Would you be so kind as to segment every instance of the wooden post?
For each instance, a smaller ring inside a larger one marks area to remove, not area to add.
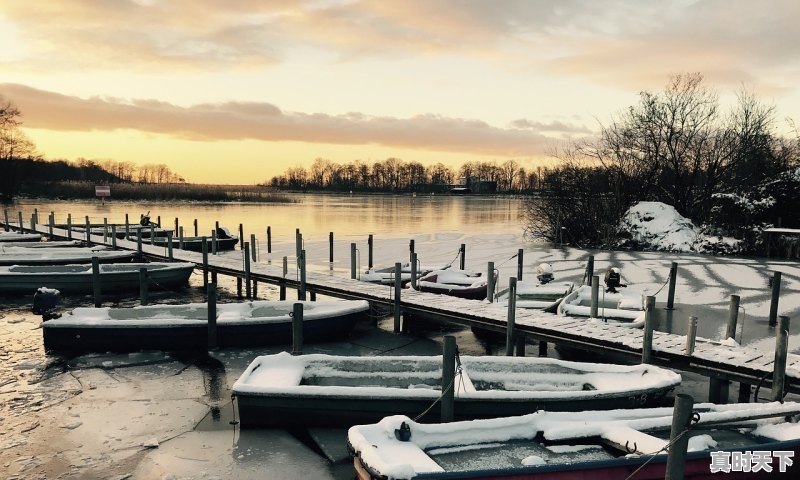
[[[267,233],[267,250],[268,254],[272,253],[272,238],[271,227],[267,225],[266,235]]]
[[[172,231],[168,231],[167,234],[167,240],[168,258],[170,261],[174,260],[173,241],[172,237],[173,233]]]
[[[683,480],[684,474],[689,436],[683,433],[689,428],[692,418],[693,398],[685,394],[677,394],[675,398],[673,416],[670,435],[670,446],[668,452],[665,480]]]
[[[107,217],[104,217],[103,222],[104,222],[103,233],[103,243],[104,245],[108,243],[108,222]]]
[[[49,225],[48,229],[49,233],[49,238],[52,242],[54,235],[54,222],[55,224],[54,216],[54,212],[50,211],[49,221]]]
[[[211,251],[212,255],[217,255],[218,253],[218,244],[217,231],[212,229],[211,234]]]
[[[494,303],[495,282],[494,271],[494,262],[488,262],[487,267],[487,299],[490,303]]]
[[[68,214],[67,221],[67,235],[69,240],[73,240],[72,229],[72,223],[71,214]]]
[[[417,288],[417,276],[418,272],[417,265],[417,253],[415,252],[411,254],[410,270],[411,278],[411,287],[416,290]],[[400,275],[402,282],[402,271],[396,273],[396,275]]]
[[[4,229],[7,233],[10,230],[9,225],[9,221],[8,210],[6,209],[4,209]]]
[[[334,261],[334,234],[333,232],[329,232],[329,263],[333,263]]]
[[[652,346],[654,326],[655,321],[653,317],[653,312],[655,304],[655,296],[647,296],[646,302],[645,319],[642,352],[641,363],[652,363]]]
[[[243,298],[243,286],[242,277],[237,275],[236,280],[237,296],[238,300]]]
[[[38,223],[37,219],[37,215],[35,213],[31,215],[30,225],[30,229],[31,233],[35,233],[37,229],[37,223]]]
[[[779,297],[780,293],[781,279],[782,273],[779,271],[774,271],[772,279],[772,292],[769,316],[769,325],[774,327],[777,323],[777,317]]]
[[[125,229],[125,240],[130,240],[130,226],[128,220],[128,214],[126,214]]]
[[[523,277],[523,258],[524,250],[520,248],[518,251],[517,257],[518,261],[517,270],[517,277],[518,281],[522,281]]]
[[[525,349],[526,343],[524,334],[519,334],[515,341],[515,355],[519,357],[525,357]]]
[[[591,287],[594,276],[594,256],[590,254],[587,263],[586,276],[587,274],[587,280],[588,282]]]
[[[181,226],[179,228],[179,249],[184,249],[184,228],[185,227]]]
[[[548,357],[547,356],[548,342],[541,340],[538,343],[538,356],[544,358]]]
[[[292,355],[301,355],[303,346],[303,303],[298,302],[293,304],[292,323],[292,330],[293,334],[292,341]]]
[[[174,226],[174,235],[177,237],[179,233],[179,218],[177,217],[175,217]]]
[[[738,313],[740,302],[740,295],[731,295],[730,299],[728,317],[725,337],[723,340],[730,338],[736,340],[736,331],[737,327]]]
[[[668,297],[666,307],[666,309],[670,310],[674,308],[674,302],[675,292],[677,273],[677,262],[672,262],[670,267],[669,278]]]
[[[350,266],[350,279],[357,279],[357,257],[356,253],[357,249],[356,247],[356,243],[351,243]]]
[[[514,276],[509,278],[508,301],[507,318],[506,341],[506,356],[513,356],[514,338],[515,314],[516,308],[516,290],[517,280]]]
[[[779,316],[778,329],[776,333],[776,341],[774,367],[773,374],[772,401],[783,401],[785,380],[785,371],[787,359],[788,347],[788,341],[790,321],[788,316]]]
[[[599,296],[599,276],[593,276],[590,283],[591,287],[590,312],[590,317],[594,318],[598,318]]]
[[[137,249],[137,253],[140,260],[143,258],[143,254],[142,239],[140,235],[137,235],[136,237]]]
[[[688,321],[687,330],[687,335],[686,350],[685,348],[686,355],[691,356],[693,353],[695,346],[697,327],[698,318],[695,316],[690,316]]]
[[[373,267],[373,247],[374,243],[373,234],[369,234],[368,237],[368,269],[374,268]]]
[[[257,262],[257,243],[256,239],[255,234],[251,234],[250,237],[250,244],[251,252],[250,257],[252,261],[253,262]]]
[[[455,360],[457,351],[456,340],[454,336],[450,335],[444,336],[443,349],[442,380],[441,389],[442,393],[441,408],[441,423],[453,422],[454,414],[454,393],[456,388],[455,373]]]
[[[207,284],[207,322],[208,326],[207,337],[207,348],[210,350],[216,350],[218,346],[217,316],[216,293],[217,286],[214,282]]]
[[[195,218],[193,222],[194,230],[194,235],[195,237],[199,236],[198,227],[198,220],[196,219]]]
[[[401,277],[402,265],[398,261],[395,265],[394,292],[394,320],[393,333],[400,333],[401,329],[401,290],[402,292],[401,283]]]
[[[252,297],[252,288],[250,270],[250,251],[248,242],[244,242],[242,246],[243,253],[244,257],[244,268],[246,292],[246,297],[249,301]]]
[[[147,305],[148,303],[149,290],[148,273],[146,267],[140,267],[139,272],[140,299],[140,305]]]
[[[465,255],[466,245],[461,243],[460,248],[460,269],[463,270],[465,269]]]
[[[101,307],[102,302],[101,287],[101,283],[99,267],[99,257],[93,256],[91,260],[92,275],[93,295],[94,304],[95,308]]]
[[[207,237],[203,236],[201,242],[201,246],[203,269],[203,284],[206,285],[208,284],[208,270],[209,272],[208,263],[208,244]]]
[[[155,242],[155,227],[152,223],[150,226],[150,240],[149,242],[152,246]],[[140,232],[141,234],[141,230],[140,228]]]
[[[91,246],[91,227],[90,220],[88,216],[86,216],[85,219],[85,239],[87,246]]]
[[[116,225],[111,225],[111,234],[112,238],[111,239],[112,243],[112,247],[113,249],[117,249],[117,236]]]
[[[243,228],[243,224],[240,223],[239,226],[240,249],[244,247],[244,240],[245,240]]]
[[[284,280],[280,283],[279,288],[279,300],[286,300],[286,283],[285,279],[288,273],[288,257],[284,255],[283,260],[283,271],[282,275]]]
[[[21,211],[18,211],[18,219],[19,233],[24,233],[23,215]],[[88,216],[87,218],[87,224],[88,222]]]
[[[160,228],[161,226],[161,216],[159,216],[161,215],[157,216],[157,224]]]
[[[709,389],[708,398],[710,403],[719,404],[727,404],[729,401],[729,391],[730,381],[722,378],[711,376],[709,379]]]
[[[302,249],[302,235],[299,228],[296,228],[296,258],[300,258],[300,253]]]
[[[305,301],[306,299],[306,251],[303,249],[299,258],[300,262],[300,287],[298,291],[298,299]]]
[[[739,386],[737,403],[749,403],[752,390],[751,385],[746,383],[740,383]]]
[[[414,239],[411,239],[409,242],[409,257],[410,259],[410,254],[415,252],[415,243]]]

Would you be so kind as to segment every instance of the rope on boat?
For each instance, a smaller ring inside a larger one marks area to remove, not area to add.
[[[452,261],[447,264],[448,267],[452,266],[456,259],[458,259],[461,253],[461,252],[460,248],[459,250],[453,259]]]
[[[664,451],[668,449],[676,442],[680,439],[691,430],[694,425],[698,423],[700,419],[700,415],[698,412],[694,412],[690,420],[689,425],[685,430],[675,437],[675,439],[668,443],[658,451],[650,454],[650,458],[641,465],[628,476],[624,480],[629,480],[633,479],[638,472],[643,468],[659,454]]]
[[[670,278],[669,274],[668,273],[667,278],[664,283],[652,296],[654,297],[658,295],[669,282]]]
[[[518,253],[512,256],[498,265],[496,265],[496,269],[503,265],[509,261],[517,257],[518,255]]]
[[[415,417],[413,419],[414,423],[418,421],[428,413],[436,404],[440,402],[446,393],[452,389],[456,379],[459,376],[462,387],[464,386],[464,382],[462,373],[463,369],[461,363],[458,348],[457,346],[456,348],[455,358],[456,362],[456,367],[455,372],[453,378],[447,387],[445,388],[437,399],[433,401],[431,405],[424,411]]]

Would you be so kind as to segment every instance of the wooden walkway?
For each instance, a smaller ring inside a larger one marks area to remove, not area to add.
[[[696,342],[694,353],[690,356],[685,353],[686,336],[655,331],[653,341],[653,364],[696,373],[710,377],[756,385],[762,382],[763,389],[770,386],[775,356],[774,351],[764,352],[744,346],[731,346],[699,337]],[[563,317],[536,310],[516,309],[516,334],[531,339],[602,353],[611,353],[635,361],[641,358],[643,331],[592,320]],[[404,313],[421,314],[444,321],[502,332],[506,331],[507,307],[482,301],[476,301],[404,289],[401,295],[400,307]],[[339,298],[360,299],[383,305],[394,305],[393,287],[378,285],[308,270],[306,277],[306,291]],[[293,270],[284,278],[282,266],[253,262],[250,269],[251,280],[296,289],[301,286]],[[243,260],[230,253],[222,255],[208,255],[208,272],[244,278]],[[800,394],[800,355],[788,354],[786,370],[786,391]],[[202,253],[173,249],[173,260],[195,263],[201,269],[203,264]],[[167,260],[167,248],[149,245],[145,239],[142,246],[143,254],[152,259]],[[137,250],[137,242],[117,240],[117,248]],[[92,243],[103,244],[103,235],[91,235]],[[54,229],[54,237],[66,238],[67,231]],[[37,225],[37,231],[47,236],[49,228],[45,225]],[[85,240],[85,234],[73,233],[73,238]]]

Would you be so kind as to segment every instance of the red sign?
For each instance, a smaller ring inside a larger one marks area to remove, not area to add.
[[[110,195],[110,186],[96,186],[95,188],[95,192],[97,197],[109,197]]]

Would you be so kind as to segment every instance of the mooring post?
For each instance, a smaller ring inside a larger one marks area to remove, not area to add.
[[[179,234],[179,249],[184,249],[184,227],[182,226],[180,226],[178,236]]]
[[[211,250],[212,255],[217,255],[218,253],[218,244],[217,231],[212,229],[211,234],[211,246],[212,252]]]
[[[246,297],[249,301],[252,297],[252,288],[250,270],[250,251],[248,242],[244,242],[242,246],[243,253],[244,257],[244,263],[245,285]]]
[[[6,209],[4,209],[4,229],[6,232],[10,231],[9,225],[9,221],[8,210]]]
[[[520,248],[519,250],[518,248],[517,258],[518,262],[517,269],[517,277],[518,281],[522,281],[523,277],[523,258],[524,250]]]
[[[669,273],[669,277],[668,298],[667,300],[666,309],[670,310],[674,308],[674,302],[675,292],[677,273],[677,269],[678,265],[677,262],[672,262]]]
[[[219,230],[219,221],[215,221],[215,225],[214,229],[217,230]]]
[[[174,235],[177,236],[178,236],[179,232],[179,218],[177,217],[175,217],[174,226]]]
[[[685,351],[686,355],[691,356],[694,350],[696,338],[698,317],[694,316],[690,316],[688,321],[687,328],[687,339]]]
[[[679,394],[675,396],[672,424],[671,427],[665,480],[683,480],[684,475],[688,442],[690,436],[685,434],[686,430],[690,427],[690,423],[692,419],[693,399],[691,396],[684,394]]]
[[[283,266],[282,275],[283,279],[279,285],[279,300],[286,300],[286,277],[288,273],[288,257],[284,255],[283,260]]]
[[[266,232],[267,238],[267,250],[268,254],[272,254],[272,240],[271,227],[267,226]]]
[[[519,357],[525,357],[525,350],[526,342],[525,335],[520,333],[517,337],[515,341],[515,355]]]
[[[243,224],[241,222],[239,225],[239,232],[240,244],[240,248],[243,248],[244,246],[244,240],[245,240],[243,228]]]
[[[594,255],[589,255],[589,257],[587,263],[586,276],[587,274],[587,282],[588,280],[590,286],[593,285],[594,271]]]
[[[775,326],[777,323],[778,314],[777,316],[782,273],[779,271],[774,271],[772,279],[772,292],[769,316],[769,326]]]
[[[374,240],[373,238],[373,234],[369,234],[368,237],[368,269],[374,268],[373,267],[373,244]]]
[[[541,340],[538,343],[538,357],[547,358],[548,343],[547,341]]]
[[[91,246],[91,226],[89,216],[85,216],[85,239],[87,246]]]
[[[38,220],[37,216],[35,213],[31,215],[30,229],[32,233],[35,233],[37,228]]]
[[[333,232],[329,232],[329,263],[333,263],[334,261],[334,234]]]
[[[641,363],[652,363],[652,347],[654,327],[655,320],[653,317],[653,311],[655,307],[655,296],[647,296],[646,301],[645,319],[643,341]]]
[[[105,246],[108,242],[108,222],[107,217],[104,217],[103,222],[103,243]]]
[[[174,260],[173,241],[173,232],[168,230],[167,235],[167,240],[168,258],[170,261]]]
[[[207,322],[208,326],[207,337],[207,348],[210,350],[214,350],[218,349],[217,318],[216,291],[217,287],[216,283],[212,282],[212,283],[207,284]]]
[[[49,234],[49,238],[52,242],[54,235],[54,225],[55,221],[54,216],[54,212],[50,211],[49,222],[48,230]]]
[[[357,250],[356,243],[351,243],[350,254],[350,279],[357,279]]]
[[[306,289],[307,291],[306,282],[306,252],[303,248],[299,259],[300,263],[300,288],[298,291],[298,299],[305,301],[306,299]]]
[[[302,249],[302,235],[299,228],[296,228],[296,258],[300,258],[300,252]]]
[[[745,383],[740,383],[739,386],[737,403],[749,403],[752,390],[752,385]]]
[[[517,280],[514,276],[509,278],[508,301],[507,318],[506,341],[506,356],[513,356],[514,338],[515,314],[516,310],[516,290]]]
[[[149,295],[148,273],[146,267],[140,267],[139,272],[140,301],[140,305],[147,305],[149,301],[148,299]]]
[[[143,254],[142,239],[140,235],[137,235],[136,239],[137,247],[137,253],[140,261],[143,259]]]
[[[599,302],[599,276],[592,276],[590,280],[591,289],[590,306],[590,317],[594,318],[598,318]]]
[[[723,340],[730,338],[736,340],[736,333],[739,307],[740,303],[740,295],[731,295],[730,299],[728,317],[725,337]]]
[[[411,288],[417,290],[417,276],[418,272],[417,265],[417,253],[415,252],[411,254],[410,270],[411,280]],[[395,272],[400,276],[402,280],[402,271],[399,272]]]
[[[709,379],[709,383],[708,398],[710,403],[719,404],[725,404],[729,403],[729,391],[730,381],[722,378],[711,376]]]
[[[237,298],[242,300],[243,296],[243,286],[242,277],[237,275],[236,280]]]
[[[303,346],[303,303],[298,302],[293,304],[292,323],[292,330],[293,334],[292,339],[292,355],[301,355]]]
[[[111,237],[112,247],[113,249],[117,249],[117,236],[116,225],[111,225]]]
[[[400,333],[401,329],[401,308],[400,304],[401,300],[401,276],[402,266],[400,262],[396,262],[394,271],[395,275],[394,282],[394,320],[393,333]]]
[[[130,226],[128,220],[128,214],[126,214],[125,227],[125,240],[130,240]]]
[[[445,335],[443,341],[443,351],[442,380],[441,389],[442,393],[441,408],[441,423],[452,422],[454,417],[454,393],[456,388],[455,373],[455,368],[457,349],[455,336],[450,335]]]
[[[256,262],[258,261],[257,256],[257,243],[256,239],[255,234],[251,234],[250,237],[250,242],[251,254],[250,254],[252,262]]]
[[[494,269],[494,262],[488,262],[487,267],[487,299],[490,303],[494,303],[495,282]]]
[[[71,212],[67,217],[67,235],[69,240],[73,240],[72,227],[72,221]]]
[[[160,228],[161,226],[161,217],[159,214],[157,217],[157,224]]]
[[[194,230],[194,235],[195,237],[199,236],[198,229],[198,220],[195,218],[193,222]]]
[[[100,270],[99,257],[93,256],[91,260],[92,275],[93,295],[94,304],[95,308],[100,308],[102,303],[101,292],[101,287]]]
[[[150,240],[149,242],[152,246],[155,242],[155,227],[152,223],[150,226]]]
[[[208,242],[207,237],[203,236],[201,240],[201,246],[203,269],[203,284],[206,285],[208,284],[208,273],[209,269],[208,264]]]
[[[463,270],[465,269],[465,257],[466,245],[461,243],[460,248],[460,269]]]
[[[23,215],[21,211],[18,211],[18,221],[19,233],[24,233]]]
[[[783,401],[784,396],[785,372],[788,349],[788,341],[790,321],[789,316],[779,316],[778,329],[776,333],[776,341],[774,367],[773,374],[772,401]]]

